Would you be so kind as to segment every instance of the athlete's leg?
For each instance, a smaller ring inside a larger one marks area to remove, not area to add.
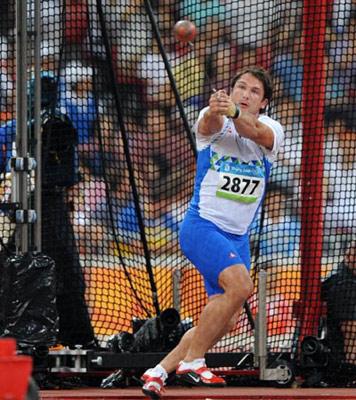
[[[249,248],[248,237],[227,234],[208,221],[193,217],[194,221],[187,219],[181,228],[180,240],[182,251],[203,276],[207,292],[211,299],[204,309],[197,326],[185,334],[176,348],[169,353],[156,367],[147,371],[142,378],[146,382],[143,388],[146,395],[153,387],[156,398],[161,392],[168,373],[173,371],[178,366],[177,372],[183,380],[186,372],[190,372],[192,368],[199,373],[198,381],[194,379],[195,384],[199,381],[203,384],[217,386],[225,383],[223,379],[215,376],[205,369],[204,356],[207,350],[235,325],[236,321],[235,314],[240,314],[243,303],[251,293],[253,285],[248,273],[249,261]],[[204,242],[200,241],[204,234]],[[194,365],[189,365],[192,360]],[[179,363],[183,360],[188,362]]]
[[[197,327],[193,327],[184,334],[179,343],[165,358],[163,358],[160,364],[168,373],[175,371],[180,361],[185,358],[190,347],[196,328]],[[214,344],[222,337],[233,329],[241,312],[241,308],[230,320],[227,325],[221,326],[221,329],[217,336],[217,340],[212,344]],[[209,300],[209,302],[213,301],[216,298],[222,295],[213,295]]]
[[[225,293],[212,296],[202,313],[197,327],[191,329],[185,333],[180,342],[155,368],[146,371],[142,377],[145,382],[142,389],[144,394],[153,399],[158,399],[161,395],[167,378],[167,374],[175,370],[182,359],[189,361],[198,358],[204,358],[205,352],[223,336],[233,328],[242,309],[242,305],[252,291],[252,282],[249,277],[248,273],[243,265],[229,267],[220,274],[219,284],[225,291]],[[199,379],[201,384],[205,384],[211,386],[222,386],[226,384],[222,378],[218,377],[201,368]],[[230,280],[234,281],[236,275],[242,275],[237,281],[241,286],[239,292],[238,301],[232,299],[236,294],[234,286],[228,283]],[[197,347],[195,341],[199,334],[199,330],[204,330],[208,323],[216,328],[214,329],[209,328],[203,339],[198,341]],[[229,315],[229,318],[218,318],[219,313],[225,316]],[[179,377],[184,380],[185,370]],[[235,271],[245,270],[246,274]],[[212,319],[210,314],[213,313]],[[202,354],[198,353],[202,350]]]
[[[202,313],[198,324],[190,341],[189,347],[184,360],[188,362],[196,359],[203,358],[205,354],[222,336],[232,317],[241,309],[244,303],[253,291],[253,284],[248,272],[244,265],[234,265],[223,270],[219,276],[219,285],[223,288],[224,293],[214,298],[207,304]]]

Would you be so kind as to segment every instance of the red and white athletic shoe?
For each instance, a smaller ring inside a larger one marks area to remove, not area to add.
[[[151,374],[153,370],[153,368],[150,368],[146,370],[143,374],[140,379],[145,383],[147,379],[148,379],[154,375],[151,375]]]
[[[176,375],[178,379],[192,385],[197,386],[223,387],[226,386],[226,381],[222,378],[212,373],[205,365],[197,369],[181,369],[179,366],[176,372]]]
[[[160,399],[161,396],[164,391],[164,384],[165,386],[164,380],[160,377],[150,375],[151,369],[149,369],[141,376],[141,380],[145,381],[142,387],[142,392],[152,400],[156,400]]]

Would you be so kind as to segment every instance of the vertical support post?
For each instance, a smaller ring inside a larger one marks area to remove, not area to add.
[[[258,274],[258,278],[259,282],[258,287],[258,306],[257,325],[255,331],[255,359],[254,366],[259,368],[259,377],[261,380],[287,382],[291,379],[290,374],[291,372],[286,368],[281,368],[277,366],[273,368],[268,368],[268,357],[267,334],[267,270],[261,270]]]
[[[34,206],[36,213],[36,221],[34,227],[34,246],[36,250],[40,252],[42,249],[42,220],[41,216],[42,204],[42,151],[41,116],[41,53],[40,55],[41,47],[41,0],[35,0],[35,23],[33,35],[34,35],[34,72],[35,82],[34,105],[34,126],[35,148],[34,155],[37,165],[35,177],[34,202],[35,202]]]
[[[258,308],[257,323],[255,341],[256,339],[256,352],[255,356],[258,361],[258,365],[260,370],[260,379],[265,379],[265,372],[267,364],[267,328],[266,305],[266,295],[267,277],[267,273],[265,270],[261,270],[258,275],[259,276],[258,293]]]
[[[303,62],[304,72],[302,94],[303,92],[302,111],[303,133],[303,145],[301,165],[302,193],[301,220],[302,224],[301,231],[301,278],[302,282],[301,301],[301,319],[300,342],[306,335],[313,335],[317,334],[319,316],[321,311],[320,290],[320,280],[323,234],[323,178],[324,156],[323,152],[324,140],[324,108],[326,79],[325,66],[325,55],[324,51],[327,15],[327,8],[330,0],[304,0],[303,30],[304,48]]]
[[[16,0],[16,78],[17,82],[16,87],[16,143],[15,145],[16,157],[27,157],[28,148],[27,127],[28,108],[27,105],[27,24],[27,1]],[[19,202],[23,210],[28,211],[28,198],[27,183],[28,177],[26,171],[13,171],[13,185],[12,189],[13,197],[13,202]],[[27,222],[16,226],[16,249],[17,253],[26,253],[28,250],[28,227]]]
[[[179,313],[180,311],[180,288],[181,276],[182,276],[180,268],[175,268],[172,273],[173,291],[173,306]]]

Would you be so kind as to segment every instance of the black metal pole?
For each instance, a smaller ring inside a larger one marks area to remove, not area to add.
[[[17,79],[16,84],[16,141],[15,149],[16,153],[15,157],[22,158],[26,158],[28,150],[28,109],[27,84],[27,63],[28,59],[27,46],[27,2],[16,0],[16,75]],[[24,214],[28,212],[28,174],[26,170],[22,169],[12,169],[12,203],[20,202],[20,206]],[[16,227],[15,240],[17,253],[27,253],[29,244],[28,239],[28,223],[19,223],[16,219]]]
[[[35,40],[34,51],[34,75],[35,82],[34,105],[34,114],[31,118],[33,117],[34,123],[35,151],[34,157],[35,157],[37,166],[35,178],[34,199],[34,204],[36,212],[36,220],[34,230],[33,245],[36,250],[40,252],[42,251],[42,150],[41,115],[41,58],[40,51],[42,34],[41,36],[41,0],[35,0],[35,17],[34,36]]]

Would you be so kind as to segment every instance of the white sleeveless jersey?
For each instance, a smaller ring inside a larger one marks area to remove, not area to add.
[[[271,151],[257,144],[251,140],[240,136],[237,131],[231,119],[225,118],[222,130],[214,135],[207,137],[199,134],[197,127],[200,120],[209,107],[205,107],[200,113],[194,128],[196,136],[198,155],[194,192],[190,207],[191,211],[198,212],[200,216],[212,222],[224,231],[235,234],[242,235],[247,232],[252,222],[262,201],[272,164],[284,139],[284,133],[281,124],[266,115],[262,115],[257,119],[272,128],[274,135],[274,145]]]

